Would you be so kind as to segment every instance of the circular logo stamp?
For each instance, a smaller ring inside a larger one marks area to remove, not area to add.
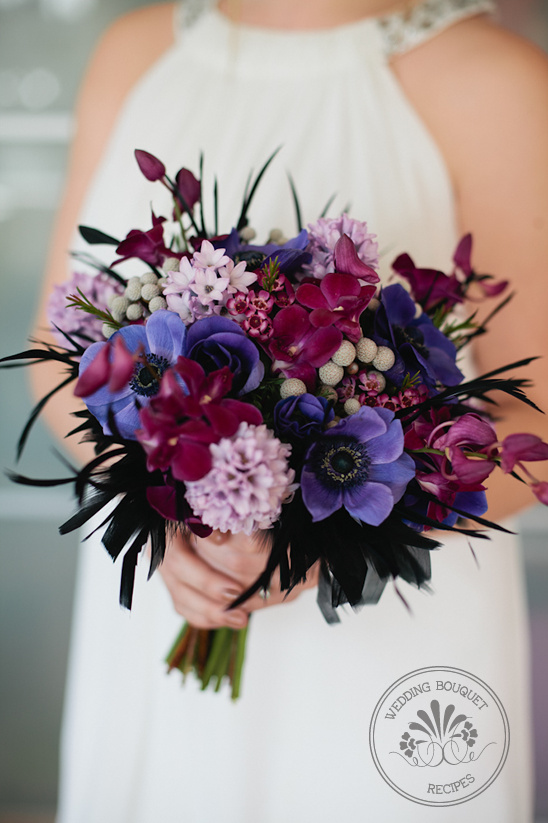
[[[453,806],[470,800],[487,789],[499,775],[507,757],[510,737],[508,720],[503,705],[493,690],[479,678],[463,670],[450,667],[428,667],[408,673],[387,689],[375,707],[370,726],[370,747],[375,764],[382,777],[396,792],[414,802],[429,806]]]

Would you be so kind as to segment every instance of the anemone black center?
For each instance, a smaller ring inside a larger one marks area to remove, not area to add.
[[[331,466],[333,470],[341,475],[346,475],[352,472],[356,466],[356,460],[353,452],[342,450],[334,454],[334,455],[331,459]]]
[[[254,271],[259,268],[266,257],[265,253],[255,250],[239,250],[234,256],[235,263],[241,262],[245,262],[246,266],[249,271]]]
[[[131,389],[137,394],[148,397],[155,395],[159,390],[161,377],[170,364],[166,359],[153,353],[147,352],[140,361],[136,364],[133,376],[130,382]]]
[[[419,328],[415,326],[409,326],[405,328],[397,326],[392,328],[393,330],[397,346],[407,343],[413,346],[413,348],[426,360],[429,356],[429,351],[424,342],[424,338],[423,334]]]
[[[314,473],[326,487],[333,489],[348,489],[362,484],[368,480],[370,461],[365,444],[351,437],[342,435],[340,436],[326,437],[316,443],[312,450],[310,461],[310,467]]]

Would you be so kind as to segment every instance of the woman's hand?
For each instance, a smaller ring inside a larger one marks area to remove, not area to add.
[[[187,539],[177,532],[170,540],[160,572],[172,599],[176,611],[197,628],[212,629],[222,626],[241,628],[247,624],[249,613],[255,610],[276,605],[295,599],[303,590],[316,586],[318,581],[318,567],[313,567],[308,574],[306,583],[298,586],[288,594],[280,590],[278,573],[273,575],[267,599],[257,593],[235,610],[228,610],[229,605],[253,583],[266,567],[267,554],[252,538],[243,534],[233,535],[214,532],[210,537],[201,539],[193,536]]]

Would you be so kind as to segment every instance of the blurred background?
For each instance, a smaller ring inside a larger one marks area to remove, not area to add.
[[[38,491],[12,486],[2,470],[15,467],[15,444],[32,403],[23,371],[3,372],[0,396],[0,647],[0,823],[53,823],[56,800],[59,734],[78,543],[74,535],[60,539],[56,528],[71,513],[72,503],[64,490]],[[0,355],[24,349],[35,309],[53,215],[60,195],[72,129],[72,108],[86,62],[101,31],[117,16],[146,2],[129,0],[0,0],[0,279],[3,295],[0,301]],[[533,654],[533,691],[537,781],[537,819],[548,818],[548,510],[535,508],[522,520]],[[548,49],[548,0],[499,0],[502,22]],[[28,451],[17,468],[20,472],[43,477],[66,473],[53,455],[54,445],[38,423]]]

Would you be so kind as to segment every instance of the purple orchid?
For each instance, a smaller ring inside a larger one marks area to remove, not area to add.
[[[241,396],[257,388],[264,376],[264,367],[261,361],[258,348],[247,336],[237,322],[226,317],[212,316],[196,321],[188,330],[187,343],[188,357],[200,363],[206,372],[212,372],[227,365],[233,376],[233,391]]]
[[[132,325],[122,328],[111,337],[108,343],[94,343],[84,352],[80,365],[80,378],[86,391],[85,401],[89,410],[98,420],[106,434],[111,434],[108,415],[113,414],[116,427],[121,436],[128,439],[136,439],[135,431],[140,426],[139,407],[145,406],[159,390],[163,374],[186,350],[186,328],[180,318],[172,312],[161,310],[152,314],[145,325]],[[110,377],[105,371],[110,361],[108,353],[114,351],[120,337],[127,350],[133,355],[136,362],[132,373],[126,373],[127,379],[121,386],[119,380],[114,389],[106,385]],[[90,367],[99,379],[96,390],[88,393],[86,385],[86,373]]]
[[[445,525],[453,526],[459,516],[449,508],[453,506],[473,516],[481,516],[488,509],[482,482],[496,465],[493,459],[497,453],[494,429],[488,421],[474,414],[467,414],[456,421],[451,420],[449,407],[434,409],[416,419],[405,433],[405,448],[412,452],[417,467],[416,482],[411,484],[404,498],[404,503],[408,508]],[[485,458],[475,458],[467,451],[471,447],[475,453],[484,452]]]
[[[387,518],[397,501],[402,497],[408,484],[415,476],[415,467],[412,458],[404,452],[404,438],[401,424],[390,410],[364,406],[355,414],[342,420],[317,440],[307,452],[301,477],[301,485],[303,500],[314,522],[324,520],[343,506],[352,516],[367,524],[378,526]]]
[[[524,433],[516,433],[507,436],[502,442],[501,447],[501,468],[506,473],[513,471],[515,466],[521,462],[542,461],[548,459],[548,444],[544,443],[538,436]]]
[[[453,343],[440,331],[434,325],[425,312],[415,318],[415,304],[409,295],[401,285],[395,284],[381,290],[380,305],[375,316],[375,343],[386,345],[396,353],[396,364],[384,374],[387,378],[400,387],[406,376],[420,374],[422,382],[431,389],[435,389],[438,383],[447,386],[458,385],[463,379],[463,375],[456,365],[456,349]]]
[[[99,349],[87,368],[80,375],[75,386],[74,393],[76,397],[86,398],[93,394],[103,387],[107,385],[110,392],[115,393],[123,389],[133,375],[135,368],[135,364],[140,358],[141,352],[130,353],[121,335],[113,335],[113,339],[110,340]]]
[[[437,437],[431,438],[429,442],[431,446],[444,452],[450,462],[445,471],[447,475],[451,475],[459,481],[466,484],[482,483],[497,466],[498,447],[497,436],[494,428],[490,421],[474,413],[469,413],[462,416],[458,419],[447,429],[445,433],[439,432]]]
[[[540,503],[544,505],[548,505],[548,482],[544,481],[534,481],[530,487]]]
[[[333,253],[334,268],[335,272],[342,274],[350,274],[358,278],[359,280],[369,284],[375,285],[380,282],[380,278],[376,271],[362,260],[359,255],[354,244],[348,235],[343,234],[337,242],[334,248]]]
[[[426,472],[417,471],[416,478],[417,482],[412,484],[404,498],[404,503],[406,507],[420,515],[424,515],[441,524],[449,526],[454,526],[460,515],[452,510],[452,506],[473,517],[480,516],[486,512],[488,507],[484,487],[480,484],[465,485],[458,481],[447,478],[443,473],[430,470]],[[424,491],[430,496],[425,498]],[[425,530],[432,528],[428,525]]]
[[[273,369],[281,371],[286,377],[296,377],[303,380],[309,390],[313,390],[316,382],[316,370],[326,363],[339,347],[342,341],[342,333],[334,327],[315,328],[311,323],[309,313],[300,306],[293,305],[283,309],[273,319],[273,334],[268,344],[268,349],[273,361]]]

